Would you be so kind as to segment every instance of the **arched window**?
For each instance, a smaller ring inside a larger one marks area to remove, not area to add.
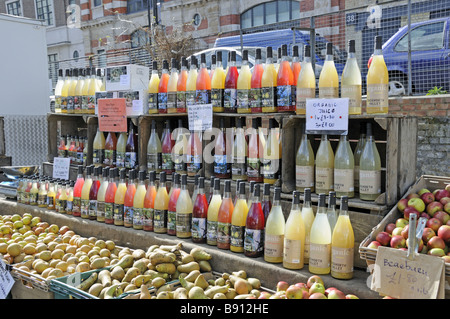
[[[132,33],[130,37],[131,43],[131,48],[138,48],[146,45],[149,44],[149,35],[144,30],[140,29],[138,29]]]
[[[241,14],[241,28],[244,29],[268,24],[272,24],[282,22],[298,19],[300,18],[300,5],[299,1],[291,1],[282,0],[276,1],[266,2],[255,6],[249,9]]]
[[[147,66],[151,65],[151,58],[149,52],[147,51],[151,42],[149,35],[145,30],[139,29],[130,34],[130,40],[131,45],[130,58],[130,62],[133,64],[145,65]]]

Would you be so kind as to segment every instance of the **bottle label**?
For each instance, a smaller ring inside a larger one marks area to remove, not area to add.
[[[81,199],[81,205],[80,210],[82,218],[83,217],[89,217],[89,207],[90,203],[88,199]]]
[[[230,244],[231,246],[238,247],[244,247],[244,246],[245,226],[241,226],[231,225]]]
[[[224,90],[224,108],[232,109],[236,109],[237,105],[237,89],[227,88],[225,89]]]
[[[265,234],[264,253],[265,257],[276,258],[281,258],[283,257],[283,253],[284,235],[271,235]]]
[[[148,96],[148,106],[149,112],[152,111],[154,111],[153,112],[158,110],[158,93],[149,93]]]
[[[59,212],[62,213],[66,212],[67,200],[59,200]]]
[[[131,169],[131,168],[135,168],[137,164],[137,153],[135,152],[126,152],[125,155],[125,167]]]
[[[83,163],[83,159],[84,153],[82,152],[77,152],[76,157],[76,162],[77,164],[82,165]]]
[[[96,217],[97,215],[98,204],[97,200],[90,200],[89,203],[89,216],[92,217]]]
[[[192,220],[192,238],[197,239],[202,239],[206,238],[206,218],[201,218],[193,217]]]
[[[217,242],[217,221],[209,221],[208,219],[207,224],[207,235],[206,233],[207,242],[208,244],[215,245]]]
[[[306,112],[306,99],[313,98],[315,98],[315,88],[297,88],[296,93],[296,110],[303,114],[307,113]]]
[[[38,195],[37,204],[40,206],[42,206],[46,204],[47,196],[42,194],[40,194]]]
[[[281,111],[293,111],[295,106],[295,93],[294,88],[296,87],[289,85],[284,85],[282,86],[277,86],[277,102],[278,110]]]
[[[133,207],[128,206],[124,206],[124,223],[129,224],[127,225],[131,225],[133,224],[134,212]]]
[[[55,109],[61,109],[61,96],[57,95],[59,96],[55,95]]]
[[[95,100],[95,95],[92,95],[84,97],[83,102],[82,101],[84,107],[89,111],[94,111],[95,109],[95,104],[96,98]]]
[[[201,155],[188,155],[190,154],[186,155],[187,159],[187,172],[190,173],[196,173],[201,169],[202,165],[201,159]]]
[[[115,223],[117,223],[122,224],[124,220],[124,204],[115,204],[114,202],[113,209],[113,218]]]
[[[211,91],[209,90],[196,90],[195,97],[196,104],[209,104],[211,101]]]
[[[74,97],[72,96],[68,96],[67,99],[67,111],[73,111],[74,109]]]
[[[337,192],[353,192],[354,190],[354,169],[336,169],[335,167],[334,172],[334,190]]]
[[[143,226],[147,228],[153,228],[153,224],[154,210],[153,208],[144,208],[143,211]]]
[[[222,89],[211,89],[211,102],[213,107],[223,107],[224,99],[224,90]]]
[[[186,172],[187,168],[187,166],[183,158],[183,155],[179,154],[174,154],[174,167],[175,171],[180,172]]]
[[[349,98],[349,113],[351,114],[350,110],[357,108],[361,108],[361,99],[362,101],[361,94],[361,86],[359,85],[342,85],[341,90],[341,98]]]
[[[176,216],[176,232],[179,233],[190,233],[191,231],[192,215],[191,213],[185,214],[181,213],[177,213]]]
[[[159,93],[157,94],[158,98],[158,110],[167,110],[167,106],[168,94],[166,93]]]
[[[104,219],[105,217],[105,202],[100,201],[100,203],[98,200],[97,205],[97,212],[96,212],[98,220],[99,219]]]
[[[264,159],[262,163],[263,167],[263,174],[264,178],[269,179],[278,179],[280,175],[281,169],[281,159]]]
[[[246,174],[247,169],[246,166],[246,157],[244,156],[234,156],[231,170],[233,176],[234,175],[241,176]]]
[[[296,165],[296,187],[309,188],[314,187],[314,166],[306,166]]]
[[[167,99],[167,108],[170,109],[176,109],[177,107],[177,92],[168,92]]]
[[[81,211],[81,198],[77,197],[74,197],[73,202],[73,212],[77,213]],[[52,202],[53,202],[53,200],[49,200]]]
[[[188,107],[196,104],[196,91],[186,91],[186,105],[187,109]]]
[[[110,166],[114,166],[116,163],[116,151],[114,150],[106,150],[105,148],[104,154],[105,152],[105,156],[104,159],[103,164]]]
[[[310,243],[309,260],[309,265],[313,267],[320,268],[326,268],[330,267],[331,249],[331,244],[322,244]]]
[[[229,244],[230,242],[230,223],[217,222],[217,243],[224,244]]]
[[[337,87],[320,87],[319,90],[319,98],[329,99],[338,98],[339,96],[339,88]]]
[[[165,231],[167,228],[167,210],[162,210],[154,209],[154,221],[153,219],[154,225],[154,229],[162,231],[163,230]]]
[[[126,152],[120,152],[116,151],[116,161],[115,163],[116,167],[120,167],[123,168],[125,167],[125,162]]]
[[[230,168],[228,164],[227,163],[227,155],[215,155],[214,158],[214,173],[216,174],[220,174],[222,175],[230,173]]]
[[[178,110],[182,110],[185,111],[186,107],[186,93],[184,92],[177,92],[177,97],[176,106]]]
[[[170,230],[176,231],[176,212],[174,211],[168,211],[167,214],[167,229]]]
[[[249,94],[250,90],[248,89],[238,89],[237,92],[237,108],[240,109],[246,109],[250,108],[249,99]]]
[[[133,216],[132,220],[133,228],[138,229],[142,229],[144,225],[144,219],[143,208],[133,208]]]
[[[251,108],[254,109],[259,109],[262,107],[261,100],[261,88],[251,88],[249,92],[249,103]]]
[[[147,165],[148,171],[159,170],[161,169],[162,161],[162,154],[160,153],[156,153],[158,154],[147,154]]]
[[[74,109],[75,111],[79,111],[82,110],[82,97],[80,96],[75,96],[73,97]]]
[[[349,273],[353,272],[354,256],[354,248],[348,248],[332,247],[331,254],[331,271],[339,273]]]
[[[57,151],[58,157],[66,157],[67,154],[65,153],[67,153],[65,149],[58,149],[58,153]]]
[[[320,190],[330,190],[332,189],[334,184],[333,180],[334,176],[333,172],[333,168],[327,168],[317,167],[316,165],[316,179],[315,184],[316,182],[316,188]]]
[[[257,178],[261,176],[261,162],[259,158],[247,158],[247,171],[248,177],[255,178]]]
[[[250,229],[246,228],[245,230],[244,245],[244,250],[247,252],[261,252],[261,254],[264,250],[264,231],[259,229]]]
[[[362,194],[368,194],[372,195],[381,193],[381,171],[377,170],[373,171],[361,170],[360,168],[359,175],[359,193]]]
[[[284,246],[283,261],[287,262],[288,263],[299,264],[301,261],[301,256],[302,252],[301,245],[302,244],[301,240],[294,240],[285,238],[284,241]]]
[[[107,203],[105,202],[104,210],[105,214],[105,220],[113,220],[114,216],[114,207],[113,203]]]
[[[66,203],[66,212],[68,213],[72,213],[73,209],[73,201],[69,200],[67,200]]]
[[[170,153],[162,153],[162,164],[161,168],[164,170],[172,170],[173,168],[172,154]]]
[[[67,110],[67,108],[68,98],[66,97],[61,97],[61,100],[60,105],[61,111],[63,110]]]
[[[388,107],[388,97],[389,85],[387,84],[368,84],[367,87],[367,97],[366,108],[369,109],[373,108],[377,109],[386,108]]]
[[[105,157],[104,149],[94,149],[93,152],[93,163],[96,164],[102,164],[104,161],[104,155]]]
[[[261,88],[261,106],[264,107],[275,107],[277,106],[276,95],[276,87],[265,87]]]

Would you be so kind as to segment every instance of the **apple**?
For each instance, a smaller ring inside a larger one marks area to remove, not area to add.
[[[53,224],[49,226],[48,229],[49,232],[56,234],[59,232],[59,226],[55,224]]]
[[[279,281],[276,286],[278,292],[279,291],[286,291],[286,290],[289,286],[289,284],[285,281]]]
[[[314,282],[316,283],[313,283],[309,290],[310,295],[311,295],[315,293],[320,293],[324,294],[325,292],[325,288],[323,284],[319,282]]]
[[[286,299],[302,299],[303,297],[303,295],[302,288],[299,287],[295,285],[290,285],[286,290]]]
[[[380,244],[384,246],[388,246],[391,239],[391,235],[386,232],[381,232],[376,235],[376,239]]]
[[[422,212],[425,210],[426,206],[424,202],[421,198],[412,198],[408,200],[408,206],[411,206],[415,208],[418,212]]]
[[[427,246],[425,245],[424,244],[422,250],[418,251],[420,252],[418,253],[427,254],[428,250]]]
[[[448,225],[443,225],[441,226],[440,226],[437,232],[437,236],[440,238],[448,245],[450,244],[450,226]]]
[[[411,214],[416,214],[416,218],[417,217],[419,216],[421,212],[418,212],[413,206],[409,206],[407,207],[406,207],[403,213],[404,219],[409,220]]]
[[[49,224],[46,222],[41,222],[36,225],[39,227],[41,227],[45,229],[49,227]]]
[[[450,202],[449,202],[445,204],[444,207],[444,211],[450,214]]]
[[[428,227],[432,229],[436,232],[442,224],[442,222],[438,219],[433,217],[428,220],[426,224],[426,227]]]
[[[32,218],[30,224],[31,227],[37,226],[41,221],[40,217],[36,216]]]
[[[261,291],[260,295],[259,295],[258,299],[270,299],[268,298],[272,295],[269,292],[265,291]]]
[[[438,236],[433,236],[427,243],[427,247],[429,250],[435,248],[439,248],[444,249],[446,245],[445,244],[444,240]]]
[[[407,225],[402,229],[401,234],[401,236],[406,239],[408,239],[409,235],[409,225]]]
[[[300,283],[295,283],[294,285],[304,290],[309,291],[309,289],[306,284],[307,283],[298,282]]]
[[[422,235],[422,239],[426,244],[432,237],[436,236],[436,232],[432,229],[428,227],[425,227],[423,232]]]
[[[424,244],[423,240],[421,238],[420,241],[418,244],[418,252],[422,251]],[[410,247],[409,246],[410,239],[408,239],[410,238],[406,239],[406,247]]]
[[[359,299],[356,295],[352,294],[347,294],[346,297],[346,299]]]
[[[59,234],[63,235],[68,231],[71,229],[67,226],[65,225],[63,226],[59,229]]]
[[[435,199],[434,195],[430,192],[425,192],[427,193],[422,194],[420,198],[422,199],[425,204],[426,205],[427,205],[432,202],[436,200]]]
[[[337,289],[334,289],[328,293],[327,298],[330,299],[346,299],[346,295],[341,291]]]
[[[426,208],[426,212],[432,217],[433,217],[435,212],[442,210],[443,210],[443,206],[440,202],[436,201],[434,201],[429,204],[428,204]]]
[[[367,247],[373,249],[379,249],[377,248],[381,245],[380,242],[379,242],[375,240],[376,241],[371,241]]]
[[[410,222],[407,219],[403,218],[398,218],[396,221],[396,227],[400,227],[403,228]]]
[[[420,218],[430,219],[431,218],[430,215],[429,215],[425,212],[423,212],[420,214]]]
[[[406,198],[407,199],[409,200],[413,198],[421,198],[419,197],[421,196],[416,193],[411,193],[407,195]]]
[[[397,209],[401,212],[403,213],[404,209],[408,206],[408,199],[404,198],[400,200],[399,201],[397,204]]]
[[[435,193],[434,195],[437,201],[438,201],[443,198],[446,197],[450,197],[450,191],[449,191],[445,189],[438,189]]]
[[[450,263],[450,256],[446,255],[441,257],[443,258],[445,263]]]
[[[446,224],[450,217],[445,211],[437,211],[434,215],[433,217],[438,219],[443,223],[441,224]]]
[[[443,249],[439,248],[434,248],[430,250],[429,250],[427,254],[429,255],[441,257],[445,256],[445,253]]]
[[[431,191],[425,188],[423,188],[419,190],[417,194],[420,196],[424,194],[425,193],[431,193]]]
[[[388,223],[390,224],[387,224],[385,228],[385,232],[390,233],[388,234],[392,234],[392,232],[396,227],[397,226],[393,223]]]
[[[401,233],[404,228],[405,227],[396,227],[393,231],[391,235],[393,236],[394,235],[401,235]]]
[[[396,235],[391,237],[390,246],[394,248],[402,248],[406,247],[406,241],[404,237],[402,236]]]
[[[309,299],[310,296],[309,291],[305,290],[302,290],[303,296],[302,300],[303,299]]]
[[[441,204],[445,206],[447,203],[450,203],[450,197],[444,197],[439,200],[439,201]]]
[[[317,275],[314,275],[309,277],[306,284],[309,290],[311,288],[313,284],[317,282],[322,284],[323,286],[324,284],[324,283],[321,277]]]
[[[447,184],[445,188],[445,190],[450,191],[450,184]]]
[[[310,299],[327,299],[327,297],[322,293],[317,292],[312,294],[311,294],[309,298]]]

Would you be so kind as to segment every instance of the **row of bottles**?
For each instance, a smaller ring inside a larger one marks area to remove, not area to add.
[[[102,75],[102,69],[97,69],[93,67],[84,68],[58,69],[58,79],[55,88],[55,113],[60,113],[95,114],[95,93],[99,91],[104,91],[105,85]]]
[[[335,190],[338,197],[345,196],[351,198],[355,197],[356,190],[358,191],[360,199],[374,201],[381,193],[381,161],[372,132],[372,127],[371,123],[361,123],[361,129],[360,136],[354,152],[353,152],[346,134],[341,136],[335,153],[333,150],[327,135],[322,135],[320,143],[316,153],[313,152],[310,141],[307,134],[303,133],[300,144],[297,150],[295,168],[296,166],[296,189],[303,192],[305,188],[310,188],[318,194]]]
[[[58,157],[69,158],[71,164],[78,165],[86,165],[87,149],[87,137],[72,136],[68,135],[66,136],[60,136],[59,138],[57,154],[58,154]]]
[[[236,52],[230,52],[230,60],[225,71],[222,64],[222,56],[220,51],[213,55],[213,64],[209,71],[206,66],[206,57],[203,53],[200,58],[200,66],[194,55],[190,59],[190,65],[184,56],[179,71],[177,59],[171,59],[171,70],[167,60],[163,60],[160,78],[157,62],[153,62],[153,68],[148,87],[149,98],[148,109],[150,114],[159,113],[184,113],[190,105],[211,103],[214,112],[239,113],[262,113],[291,111],[300,114],[306,114],[306,99],[316,98],[316,80],[311,61],[311,46],[304,45],[304,59],[300,63],[298,46],[294,46],[292,57],[288,56],[286,44],[280,47],[281,59],[277,64],[273,59],[273,47],[267,47],[265,64],[261,58],[261,49],[256,49],[255,64],[251,72],[248,62],[248,50],[243,50],[242,63],[239,71],[236,64]],[[349,98],[349,114],[361,114],[361,89],[362,83],[360,70],[356,58],[355,40],[350,40],[348,46],[348,57],[340,81],[333,59],[333,45],[327,42],[326,51],[326,58],[320,73],[318,84],[318,98]],[[367,101],[366,110],[367,114],[378,113],[388,113],[388,75],[381,49],[381,37],[377,36],[375,40],[375,51],[367,76]]]
[[[270,199],[270,184],[249,183],[249,197],[246,193],[246,181],[237,181],[234,199],[231,194],[231,180],[225,179],[223,197],[220,190],[220,179],[212,177],[208,197],[206,194],[204,177],[196,176],[194,190],[191,196],[187,186],[187,174],[175,174],[170,190],[166,184],[166,172],[159,173],[159,185],[156,184],[156,171],[150,171],[148,181],[145,171],[130,170],[127,178],[125,169],[88,166],[84,175],[83,166],[79,166],[76,181],[65,182],[41,177],[31,177],[20,180],[18,190],[18,202],[31,205],[35,205],[78,217],[135,229],[167,234],[181,238],[191,238],[194,243],[205,243],[220,249],[229,250],[253,258],[263,256],[265,261],[272,263],[282,263],[283,267],[290,269],[302,269],[307,263],[312,274],[328,274],[341,279],[350,279],[353,275],[353,262],[354,234],[348,214],[348,196],[342,196],[339,215],[336,209],[336,194],[330,191],[328,209],[325,204],[326,197],[324,193],[319,194],[318,213],[314,214],[311,203],[311,189],[305,189],[303,207],[300,206],[300,192],[294,190],[291,209],[286,221],[281,206],[281,189],[275,186],[273,200]]]

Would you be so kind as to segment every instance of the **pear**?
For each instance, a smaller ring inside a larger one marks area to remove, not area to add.
[[[194,286],[189,290],[188,295],[189,299],[206,299],[208,298],[205,294],[203,289],[202,288],[198,286]]]
[[[184,277],[185,280],[190,282],[194,282],[199,275],[200,275],[200,271],[198,270],[194,270],[190,272],[189,272],[187,276]]]
[[[203,274],[200,274],[196,279],[194,283],[195,286],[200,287],[203,289],[206,289],[209,285],[209,284],[205,278]]]

